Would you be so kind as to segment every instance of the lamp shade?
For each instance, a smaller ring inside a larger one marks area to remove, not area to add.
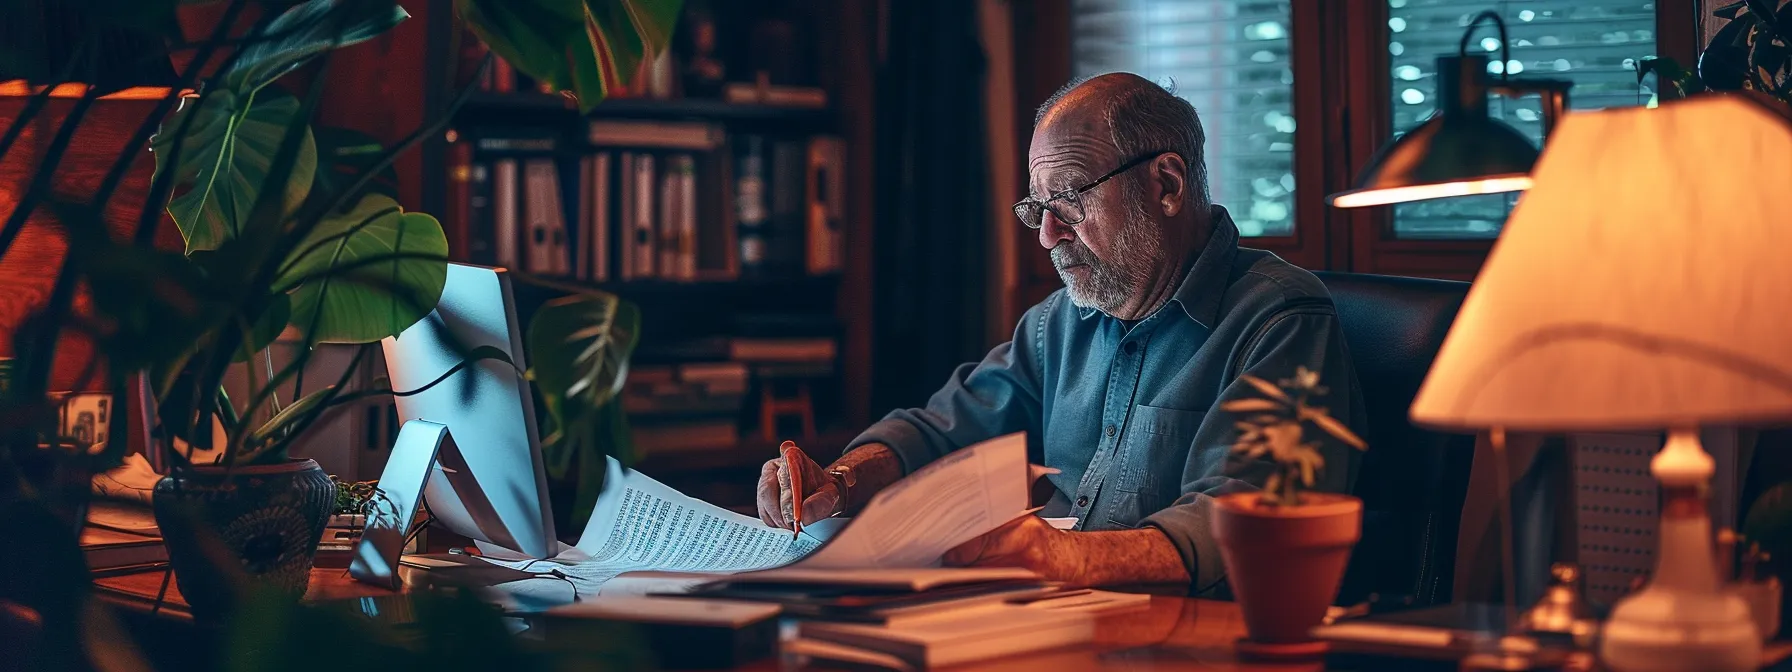
[[[1531,141],[1512,127],[1489,116],[1485,75],[1488,60],[1483,56],[1446,56],[1437,58],[1439,111],[1415,128],[1380,148],[1360,175],[1355,188],[1329,196],[1328,203],[1342,209],[1437,198],[1524,190],[1532,184],[1530,173],[1539,155]]]
[[[1437,198],[1524,190],[1532,185],[1530,172],[1539,154],[1530,141],[1510,126],[1487,117],[1456,117],[1437,114],[1384,148],[1370,163],[1355,189],[1332,195],[1328,202],[1337,207],[1359,207]]]
[[[1517,205],[1472,287],[1410,411],[1413,422],[1430,427],[1469,430],[1496,427],[1525,431],[1639,430],[1792,418],[1792,267],[1783,256],[1792,246],[1792,212],[1783,187],[1792,181],[1792,125],[1782,109],[1745,96],[1707,96],[1642,108],[1568,113],[1556,129],[1532,174],[1534,183]]]

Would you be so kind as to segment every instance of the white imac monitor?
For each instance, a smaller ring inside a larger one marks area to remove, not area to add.
[[[415,390],[431,383],[463,361],[463,351],[489,345],[506,353],[515,365],[491,358],[472,363],[422,393],[394,397],[400,423],[418,419],[446,425],[456,450],[442,450],[428,478],[424,497],[436,521],[454,533],[474,539],[482,553],[513,557],[548,558],[559,552],[529,383],[520,372],[527,368],[507,270],[451,263],[437,309],[396,337],[384,339],[383,350],[393,390]]]

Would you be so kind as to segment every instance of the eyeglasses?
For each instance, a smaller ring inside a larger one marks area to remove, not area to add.
[[[1028,228],[1037,229],[1042,226],[1044,210],[1049,209],[1061,221],[1069,225],[1079,224],[1085,218],[1085,211],[1080,199],[1081,195],[1093,189],[1112,178],[1165,152],[1153,151],[1136,157],[1096,179],[1080,187],[1060,191],[1043,201],[1031,195],[1013,205],[1013,211]]]

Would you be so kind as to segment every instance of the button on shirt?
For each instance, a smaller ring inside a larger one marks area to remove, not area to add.
[[[1026,431],[1030,460],[1062,471],[1048,476],[1056,491],[1041,516],[1078,518],[1080,530],[1159,528],[1177,548],[1193,580],[1192,593],[1208,592],[1224,577],[1223,565],[1211,530],[1212,496],[1261,488],[1275,467],[1267,458],[1245,459],[1229,452],[1237,436],[1234,420],[1217,406],[1223,400],[1261,396],[1238,376],[1246,372],[1272,382],[1293,378],[1299,366],[1317,372],[1330,393],[1315,401],[1361,436],[1366,425],[1355,375],[1329,294],[1316,277],[1268,252],[1238,247],[1238,231],[1223,207],[1213,206],[1213,234],[1168,302],[1133,326],[1091,308],[1076,307],[1061,289],[1024,313],[1011,340],[994,348],[979,362],[962,364],[924,407],[894,410],[847,446],[881,443],[891,447],[909,473],[954,450],[1012,432]],[[1310,427],[1304,437],[1319,444],[1325,467],[1316,477],[1315,490],[1349,492],[1360,462],[1359,452]]]

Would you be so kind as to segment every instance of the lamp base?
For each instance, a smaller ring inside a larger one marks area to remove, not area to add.
[[[1762,656],[1760,636],[1746,603],[1734,594],[1694,592],[1650,586],[1618,603],[1604,627],[1599,658],[1607,667],[1618,672],[1663,672],[1702,670],[1710,672],[1751,671],[1760,668]]]
[[[1717,572],[1710,518],[1705,505],[1705,488],[1714,469],[1712,458],[1701,449],[1696,430],[1687,427],[1671,430],[1666,444],[1651,463],[1651,472],[1663,487],[1656,570],[1644,589],[1617,602],[1603,629],[1599,656],[1605,666],[1618,672],[1666,672],[1676,670],[1701,670],[1706,672],[1753,671],[1761,666],[1762,640],[1746,600],[1722,587],[1725,579]]]

